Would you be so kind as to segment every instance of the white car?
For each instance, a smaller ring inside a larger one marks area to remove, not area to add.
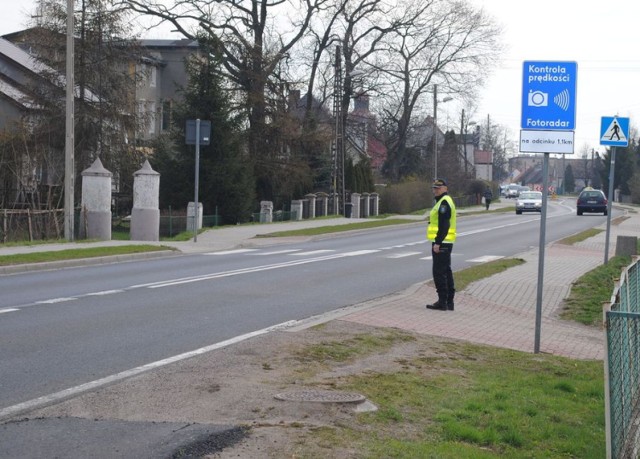
[[[542,206],[542,192],[538,191],[522,191],[519,195],[516,201],[516,208],[515,212],[519,215],[525,212],[541,212]]]
[[[507,186],[506,191],[506,197],[509,198],[517,198],[519,194],[520,190],[520,186],[516,184],[511,184]]]

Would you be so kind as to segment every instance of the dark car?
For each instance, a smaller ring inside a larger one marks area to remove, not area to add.
[[[577,215],[580,216],[585,212],[592,213],[602,213],[607,216],[607,199],[603,191],[589,188],[585,188],[579,195],[577,201]]]

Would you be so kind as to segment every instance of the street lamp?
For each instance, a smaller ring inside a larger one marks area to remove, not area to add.
[[[437,97],[437,84],[435,84],[433,94],[434,92],[434,130],[434,179],[438,178],[438,140],[437,109],[438,100]],[[451,97],[446,97],[439,102],[445,103],[454,99]]]

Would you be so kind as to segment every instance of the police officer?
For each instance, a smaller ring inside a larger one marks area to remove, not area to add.
[[[438,296],[436,303],[426,305],[427,309],[454,311],[455,290],[453,276],[451,268],[451,253],[456,237],[456,211],[454,201],[449,195],[446,181],[442,179],[435,179],[432,186],[435,200],[435,204],[431,210],[427,230],[427,239],[432,242],[433,278]]]

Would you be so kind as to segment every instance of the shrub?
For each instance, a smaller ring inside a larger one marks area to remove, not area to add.
[[[407,214],[431,207],[433,200],[433,196],[430,188],[430,184],[424,181],[414,180],[386,186],[378,190],[380,197],[380,212],[384,213]]]

